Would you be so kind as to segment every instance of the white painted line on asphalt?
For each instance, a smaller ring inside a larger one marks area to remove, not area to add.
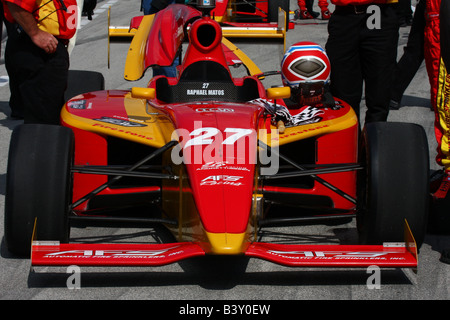
[[[2,87],[8,84],[9,82],[9,76],[0,76],[0,87]]]
[[[104,12],[111,6],[118,2],[118,0],[110,0],[104,4],[99,8],[94,9],[94,13],[92,16],[92,20],[90,20],[86,17],[85,16],[81,18],[79,29],[88,24],[102,13]]]

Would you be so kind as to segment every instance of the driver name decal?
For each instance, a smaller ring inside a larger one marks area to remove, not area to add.
[[[190,96],[224,96],[225,94],[225,90],[205,89],[187,89],[186,94]]]

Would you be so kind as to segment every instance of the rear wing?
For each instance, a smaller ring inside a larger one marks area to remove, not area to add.
[[[108,69],[110,66],[110,56],[111,40],[115,38],[128,38],[132,40],[127,58],[128,67],[124,75],[126,80],[134,81],[141,78],[145,70],[149,65],[145,63],[145,54],[147,42],[156,14],[145,16],[134,17],[131,21],[130,26],[111,26],[111,8],[108,9]],[[262,72],[240,50],[233,50],[234,45],[227,39],[232,38],[250,38],[255,39],[262,38],[277,39],[283,41],[282,54],[284,54],[286,47],[286,12],[279,7],[278,23],[238,23],[230,22],[222,23],[222,28],[223,42],[225,46],[242,60],[242,56],[245,56],[242,62],[248,69],[250,75],[261,74]],[[165,49],[161,55],[167,54],[167,49]],[[164,64],[154,63],[158,66]],[[180,37],[177,41],[184,40]],[[176,7],[181,5],[172,5]],[[176,45],[181,45],[181,42]],[[188,7],[191,10],[195,10]]]
[[[230,22],[223,22],[222,25],[223,36],[227,38],[249,38],[253,39],[257,38],[272,39],[282,39],[285,46],[286,37],[287,13],[279,7],[278,23],[252,23]],[[139,19],[132,21],[129,26],[112,26],[110,22],[111,10],[110,6],[108,13],[108,38],[133,38],[138,30],[139,24],[137,23]]]

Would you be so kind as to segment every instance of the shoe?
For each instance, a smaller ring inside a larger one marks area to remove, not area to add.
[[[22,113],[15,110],[12,112],[11,113],[10,118],[13,120],[23,120],[24,118],[23,114]]]
[[[329,10],[324,10],[320,13],[322,13],[322,20],[329,20],[331,17],[331,12],[330,14]]]
[[[430,176],[430,190],[432,194],[434,199],[445,199],[448,195],[450,200],[450,171],[439,170]]]
[[[396,101],[392,100],[390,100],[389,107],[390,110],[399,110],[400,108],[400,103]]]
[[[311,15],[314,19],[315,18],[319,17],[320,14],[318,14],[320,13],[312,10],[308,10],[308,11]]]
[[[443,251],[441,255],[440,261],[447,264],[450,264],[450,249],[447,249],[443,250]]]
[[[300,11],[300,19],[304,20],[309,19],[314,19],[314,17],[307,11]]]
[[[82,16],[87,16],[88,18],[88,20],[92,20],[92,16],[94,15],[94,11],[92,10],[86,10],[88,11],[83,11],[82,14]]]

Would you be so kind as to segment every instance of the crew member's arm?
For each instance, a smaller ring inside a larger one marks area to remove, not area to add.
[[[448,0],[446,0],[441,2],[440,11],[440,37],[441,55],[444,61],[444,63],[448,72],[450,69],[450,4]]]
[[[33,14],[25,10],[19,6],[13,3],[7,2],[8,8],[12,16],[15,20],[29,36],[35,45],[47,52],[47,53],[51,53],[55,52],[58,44],[58,41],[53,35],[38,28],[36,21],[33,16]]]

